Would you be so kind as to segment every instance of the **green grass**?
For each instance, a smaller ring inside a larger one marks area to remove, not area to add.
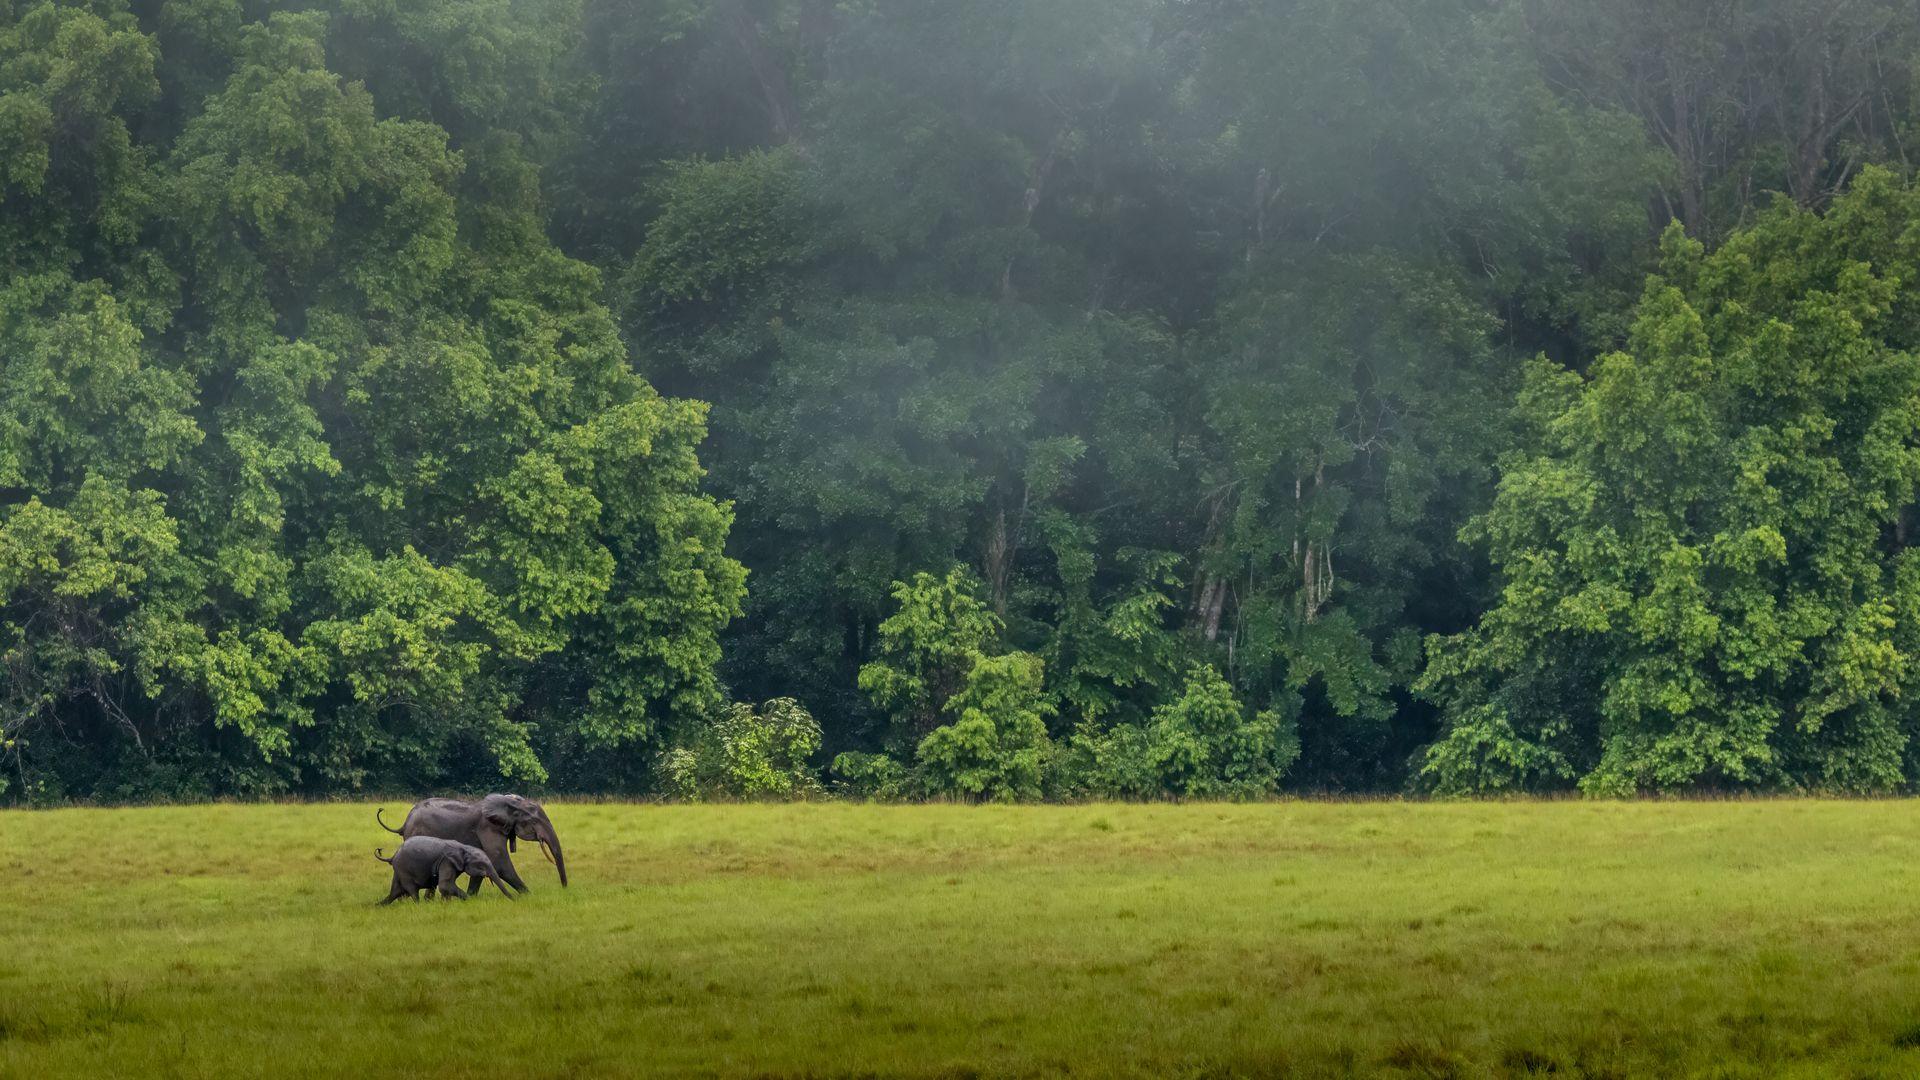
[[[1318,804],[992,808],[813,805],[774,807],[551,806],[574,882],[564,891],[538,856],[520,856],[532,896],[374,908],[388,883],[371,806],[227,806],[0,814],[0,1077],[228,1077],[935,1076],[1912,1077],[1920,1064],[1920,805],[1807,801],[1637,804]]]

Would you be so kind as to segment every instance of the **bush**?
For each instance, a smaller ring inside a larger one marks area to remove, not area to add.
[[[916,750],[923,778],[929,794],[1004,801],[1040,798],[1043,767],[1049,750],[1045,718],[1054,708],[1045,698],[1043,661],[1029,653],[979,658],[969,674],[965,687],[947,703],[947,711],[957,718],[929,733]]]
[[[964,568],[954,567],[943,579],[921,572],[910,582],[894,582],[893,594],[901,609],[880,624],[875,659],[860,668],[858,684],[878,706],[891,712],[893,722],[885,748],[906,757],[943,721],[955,696],[965,688],[975,666],[987,654],[1003,626],[978,597],[978,584]]]
[[[989,655],[1002,626],[977,595],[978,585],[964,569],[955,568],[942,578],[920,573],[910,582],[895,582],[894,594],[901,609],[881,624],[876,658],[861,669],[860,686],[893,717],[886,745],[895,757],[846,753],[836,760],[835,769],[849,792],[872,798],[896,798],[908,794],[1005,801],[1040,798],[1051,747],[1045,721],[1054,709],[1046,693],[1043,660],[1029,652]],[[900,760],[910,754],[916,764],[911,768]]]
[[[1052,796],[1068,799],[1092,798],[1147,799],[1162,795],[1159,776],[1149,757],[1150,745],[1146,726],[1142,724],[1121,724],[1103,733],[1089,727],[1073,734],[1057,757],[1049,785]]]
[[[912,776],[901,762],[885,754],[846,752],[835,757],[830,770],[836,778],[836,791],[853,798],[886,801],[902,799],[911,795]]]
[[[1213,667],[1200,665],[1190,669],[1181,696],[1156,708],[1146,723],[1122,725],[1104,733],[1080,732],[1060,759],[1060,773],[1055,786],[1064,795],[1142,799],[1163,793],[1199,798],[1257,798],[1274,793],[1301,752],[1295,720],[1278,710],[1263,710],[1250,718],[1224,678]]]
[[[821,785],[810,761],[822,744],[820,725],[801,704],[791,698],[776,698],[757,709],[747,704],[735,703],[698,731],[691,743],[667,750],[656,761],[656,789],[665,796],[693,801],[705,798],[758,799],[792,799],[820,793]]]

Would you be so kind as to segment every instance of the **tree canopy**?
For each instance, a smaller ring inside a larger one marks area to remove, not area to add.
[[[1920,13],[1894,0],[1773,0],[1728,6],[1585,0],[0,0],[0,798],[33,802],[519,785],[706,798],[846,793],[964,798],[1255,797],[1289,791],[1909,790],[1920,778],[1909,692],[1920,635],[1920,582],[1906,555],[1915,495]]]
[[[718,706],[718,635],[739,609],[744,570],[724,552],[730,510],[699,488],[705,405],[662,397],[632,370],[593,268],[562,255],[544,235],[532,161],[497,114],[521,76],[457,57],[466,41],[435,41],[431,92],[382,94],[330,67],[330,49],[414,51],[419,20],[504,14],[506,5],[344,3],[341,10],[274,11],[249,21],[240,4],[169,2],[150,12],[109,1],[10,5],[0,37],[7,181],[0,217],[7,286],[0,294],[0,635],[4,635],[6,739],[27,795],[321,792],[376,783],[433,783],[461,771],[541,783],[556,765],[617,781],[619,749]]]

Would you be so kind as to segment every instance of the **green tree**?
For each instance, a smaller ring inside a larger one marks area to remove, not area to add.
[[[1101,735],[1077,735],[1062,762],[1064,785],[1070,792],[1101,797],[1151,798],[1163,794],[1199,798],[1255,798],[1273,794],[1300,754],[1296,717],[1270,709],[1250,716],[1225,678],[1212,667],[1197,665],[1189,671],[1179,694],[1155,709],[1145,724],[1118,725]]]
[[[908,753],[940,724],[952,701],[965,690],[973,670],[996,642],[1002,625],[976,596],[977,584],[963,568],[955,567],[942,579],[922,572],[910,582],[895,582],[894,596],[900,610],[880,624],[877,658],[862,668],[859,686],[894,717],[888,741],[899,753]]]
[[[1054,710],[1044,686],[1044,661],[1031,654],[1016,651],[993,656],[1002,624],[976,596],[977,582],[957,566],[941,580],[924,573],[894,586],[900,610],[881,624],[878,657],[861,670],[860,685],[895,718],[888,741],[898,759],[911,756],[918,766],[914,786],[930,795],[1007,800],[1038,798],[1049,748],[1046,719]],[[856,754],[842,756],[835,769],[861,788],[887,788],[900,783],[888,769]]]
[[[485,67],[488,50],[439,21],[458,5],[343,5],[343,14],[272,12],[250,23],[236,4],[44,1],[0,13],[0,139],[9,148],[0,211],[7,277],[0,299],[0,637],[10,678],[1,730],[31,797],[338,790],[369,782],[638,782],[656,733],[710,713],[718,701],[718,633],[738,611],[745,572],[723,553],[731,511],[699,491],[703,406],[663,398],[631,371],[593,270],[559,255],[542,235],[537,196],[498,184],[515,131],[532,128],[527,69]],[[391,47],[431,56],[430,86],[402,93],[388,68],[361,83],[338,74]],[[523,41],[553,33],[540,10],[495,5],[488,33]],[[557,64],[555,49],[513,63]]]
[[[1920,194],[1871,169],[1825,216],[1781,206],[1711,255],[1672,229],[1660,275],[1649,282],[1627,351],[1603,357],[1587,378],[1536,363],[1520,403],[1530,438],[1503,463],[1498,499],[1470,532],[1488,545],[1504,580],[1500,601],[1469,633],[1435,641],[1423,685],[1447,705],[1448,732],[1427,754],[1423,777],[1445,793],[1577,781],[1591,794],[1764,786],[1879,793],[1906,785],[1913,716],[1907,705],[1920,585],[1904,536],[1920,466],[1920,361],[1913,353],[1920,243]]]
[[[821,747],[820,724],[795,700],[775,698],[758,708],[746,703],[733,703],[710,721],[699,725],[690,743],[664,751],[656,763],[661,792],[689,800],[718,797],[737,799],[793,799],[819,793],[822,788],[811,760]]]
[[[1044,693],[1044,662],[1029,653],[977,658],[962,689],[946,703],[951,721],[932,730],[919,744],[915,753],[928,794],[1007,801],[1039,798],[1049,747],[1045,717],[1053,710]]]

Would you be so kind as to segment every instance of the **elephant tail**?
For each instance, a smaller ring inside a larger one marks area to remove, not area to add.
[[[383,862],[391,864],[392,859],[384,855],[384,848],[376,848],[376,858]]]
[[[397,835],[405,835],[400,830],[386,825],[382,816],[382,808],[376,808],[376,820],[382,828]]]

